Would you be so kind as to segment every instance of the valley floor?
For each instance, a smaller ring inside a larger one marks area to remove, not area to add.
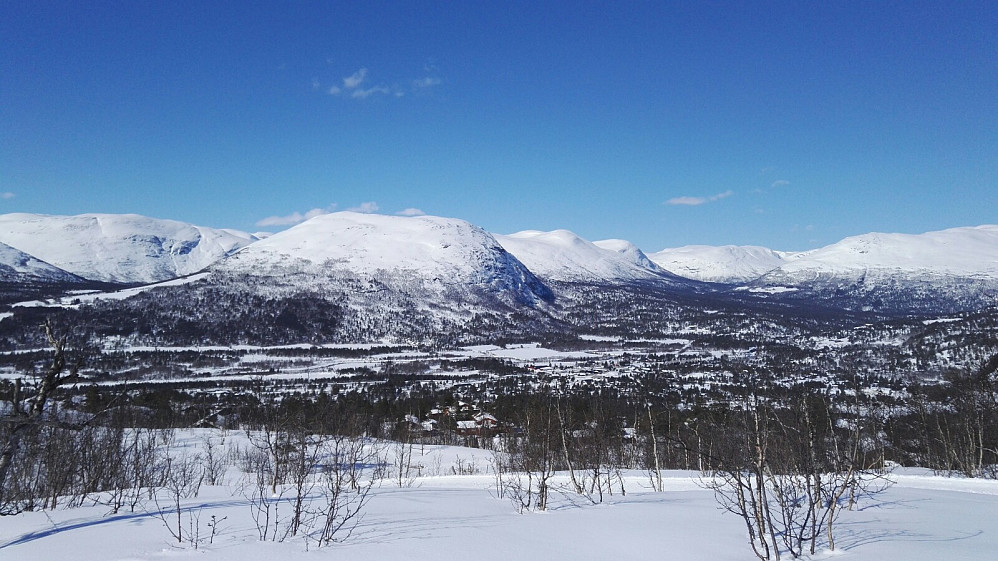
[[[296,538],[280,543],[259,541],[247,499],[240,490],[236,471],[231,469],[229,485],[202,488],[198,497],[184,502],[184,526],[192,513],[198,515],[203,539],[208,537],[206,525],[214,515],[219,529],[211,544],[177,546],[159,517],[150,512],[109,514],[106,505],[23,514],[0,519],[0,558],[7,561],[57,559],[85,561],[143,561],[185,559],[240,561],[337,559],[346,561],[460,559],[489,560],[594,560],[667,559],[753,560],[741,519],[718,509],[711,492],[698,486],[695,472],[667,472],[664,493],[652,492],[646,473],[630,472],[626,477],[627,496],[617,494],[596,506],[567,495],[557,495],[552,508],[544,513],[517,514],[509,501],[495,498],[493,477],[487,474],[489,453],[475,449],[427,446],[421,451],[420,463],[438,474],[415,478],[411,487],[402,488],[387,480],[377,487],[358,527],[348,541],[317,549]],[[900,561],[947,559],[992,559],[998,547],[998,481],[936,477],[926,472],[902,469],[893,475],[896,485],[850,512],[844,512],[837,525],[837,552],[819,552],[813,559]],[[479,475],[453,475],[455,465]]]

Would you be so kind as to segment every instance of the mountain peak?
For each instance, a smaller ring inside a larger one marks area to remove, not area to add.
[[[499,243],[536,274],[546,279],[564,282],[615,282],[639,280],[660,279],[667,273],[649,260],[631,243],[621,240],[609,240],[603,243],[605,247],[586,240],[570,231],[561,229],[548,232],[529,230],[507,235],[495,235]]]
[[[550,291],[521,263],[504,249],[488,232],[463,220],[423,215],[410,217],[344,212],[338,212],[319,216],[257,242],[217,266],[216,270],[249,272],[303,266],[314,275],[333,274],[346,275],[398,284],[402,281],[452,287],[462,286],[490,292],[509,294],[521,302],[550,299]]]

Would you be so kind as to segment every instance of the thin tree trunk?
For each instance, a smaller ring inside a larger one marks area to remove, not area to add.
[[[655,479],[657,492],[662,492],[662,479],[658,453],[654,419],[652,413],[651,405],[649,403],[647,407],[650,426],[650,430],[652,445],[652,451],[654,459]]]

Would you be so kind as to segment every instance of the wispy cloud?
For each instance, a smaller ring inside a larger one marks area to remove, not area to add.
[[[676,197],[668,200],[665,204],[673,205],[696,206],[701,205],[707,202],[707,199],[702,197],[692,197],[684,196],[682,197]]]
[[[438,78],[430,76],[424,77],[426,78],[418,79],[413,81],[413,87],[416,89],[427,89],[439,85],[443,82]]]
[[[2,192],[4,193],[0,193],[0,198],[7,200],[12,199],[16,197],[16,194],[12,192]]]
[[[695,197],[687,196],[677,197],[667,200],[666,204],[670,205],[693,206],[697,206],[711,202],[715,202],[728,197],[734,194],[733,190],[729,190],[709,197]]]
[[[338,96],[342,94],[350,97],[354,99],[364,99],[374,95],[394,95],[400,98],[405,93],[396,87],[391,87],[384,85],[377,85],[369,87],[360,87],[366,82],[368,71],[365,67],[361,69],[342,79],[342,86],[332,86],[327,90],[330,95]]]
[[[771,188],[777,188],[785,186],[790,185],[790,182],[786,180],[777,180],[773,182],[772,181]]]
[[[330,95],[348,97],[354,99],[364,99],[378,95],[394,96],[398,98],[403,97],[408,93],[421,92],[437,86],[443,83],[441,79],[431,74],[419,79],[411,80],[411,87],[397,85],[399,84],[370,83],[368,77],[369,72],[367,68],[361,68],[352,74],[343,78],[336,84],[324,89]],[[321,88],[317,80],[313,80],[313,89],[317,90]],[[429,73],[431,69],[424,69]]]
[[[366,68],[361,68],[350,76],[343,79],[343,87],[346,89],[352,89],[358,87],[366,78],[368,71]]]
[[[379,205],[375,202],[366,202],[362,203],[358,206],[346,209],[353,212],[366,213],[370,214],[375,213],[379,210]]]
[[[422,216],[426,214],[425,212],[417,208],[408,208],[403,210],[396,213],[397,215],[413,217],[411,216]]]
[[[386,86],[376,86],[366,89],[356,89],[351,92],[351,97],[357,99],[363,99],[375,94],[388,94],[392,93],[392,90]]]
[[[314,208],[304,213],[297,212],[284,216],[272,216],[259,220],[255,225],[262,227],[295,225],[317,216],[328,214],[336,209],[335,204],[325,209],[321,208]]]

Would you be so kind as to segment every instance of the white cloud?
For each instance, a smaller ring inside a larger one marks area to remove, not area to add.
[[[771,188],[776,188],[785,186],[790,185],[790,182],[786,180],[778,180],[774,181],[771,185]]]
[[[16,197],[16,194],[12,192],[2,192],[4,193],[0,193],[0,198],[7,200],[12,199]]]
[[[336,96],[343,95],[348,95],[352,98],[357,99],[364,99],[376,94],[390,95],[392,94],[396,97],[402,97],[405,93],[396,87],[391,87],[384,85],[377,85],[366,88],[359,87],[367,80],[368,69],[362,68],[349,76],[342,79],[342,86],[331,86],[327,91],[328,94]]]
[[[385,86],[376,86],[368,89],[356,89],[352,91],[351,96],[356,99],[363,99],[375,94],[387,94],[391,93],[391,89]]]
[[[368,70],[366,68],[362,68],[350,76],[343,79],[344,89],[353,89],[359,86],[366,78]]]
[[[665,203],[671,205],[675,205],[696,206],[701,205],[707,202],[707,199],[702,197],[692,197],[685,196],[681,197],[676,197],[669,200]]]
[[[275,226],[285,226],[297,224],[318,216],[328,214],[334,210],[336,206],[335,204],[326,209],[318,208],[314,208],[304,213],[297,212],[284,216],[271,216],[260,220],[256,222],[256,226],[264,227]]]
[[[439,78],[431,77],[424,77],[426,78],[418,79],[413,81],[413,87],[417,89],[424,89],[436,86],[441,84],[441,80]]]
[[[426,77],[410,80],[408,84],[404,83],[384,84],[372,83],[368,81],[368,68],[361,68],[349,76],[342,78],[342,84],[336,85],[326,88],[321,87],[317,79],[313,79],[312,85],[314,90],[324,89],[329,95],[349,97],[355,99],[364,99],[378,95],[385,95],[400,98],[404,97],[409,93],[421,92],[442,84],[442,80],[432,75],[436,68],[428,67],[424,69],[427,73]]]
[[[713,202],[729,197],[735,193],[731,190],[730,190],[708,197],[694,197],[686,196],[673,198],[666,201],[666,204],[673,205],[694,206],[698,206],[706,203]]]
[[[355,207],[346,209],[353,212],[366,213],[370,214],[378,211],[379,207],[377,203],[372,201],[373,202],[365,202]]]
[[[421,210],[417,208],[408,208],[403,210],[396,213],[397,215],[413,217],[411,216],[422,216],[427,214]]]

